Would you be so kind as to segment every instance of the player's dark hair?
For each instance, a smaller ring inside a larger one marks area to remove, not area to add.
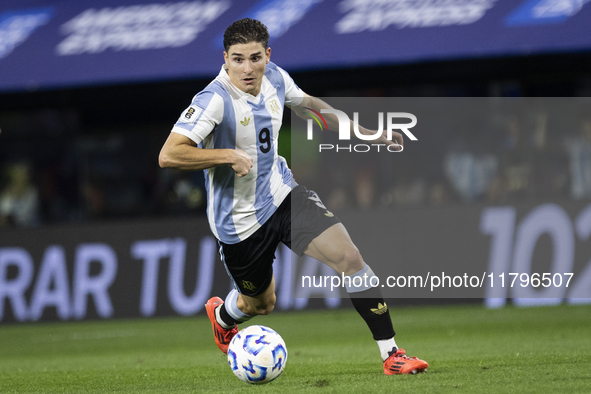
[[[261,43],[264,48],[267,49],[270,37],[266,26],[261,22],[257,20],[249,18],[245,18],[233,22],[225,31],[223,40],[223,44],[226,51],[228,51],[231,46],[237,44],[246,44],[252,42],[256,42]]]

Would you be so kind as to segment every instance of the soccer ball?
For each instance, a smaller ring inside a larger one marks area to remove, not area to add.
[[[285,343],[279,334],[266,326],[254,325],[245,328],[235,335],[230,343],[227,355],[229,364],[234,374],[240,379],[251,384],[262,384],[267,383],[275,379],[283,372],[287,358],[287,351]]]

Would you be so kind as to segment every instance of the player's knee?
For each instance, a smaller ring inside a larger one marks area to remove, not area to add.
[[[267,315],[271,313],[274,309],[275,305],[275,303],[268,303],[265,308],[260,311],[260,314],[263,315]]]
[[[264,299],[260,299],[254,306],[253,304],[249,314],[254,315],[266,315],[270,314],[273,310],[276,302],[276,294],[272,294]]]
[[[257,316],[258,315],[267,315],[271,313],[274,309],[276,301],[276,297],[274,294],[272,298],[265,303],[259,305],[256,311]]]
[[[363,268],[364,264],[363,259],[359,251],[355,245],[349,245],[343,249],[343,252],[341,264],[342,270],[345,274],[350,275],[355,273],[359,271]]]

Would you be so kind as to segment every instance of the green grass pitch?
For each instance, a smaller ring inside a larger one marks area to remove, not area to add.
[[[591,393],[591,305],[488,310],[481,306],[466,306],[391,308],[391,314],[398,334],[397,341],[411,356],[416,355],[431,363],[427,373],[414,376],[383,376],[377,347],[363,321],[351,310],[278,313],[255,319],[251,323],[271,326],[283,336],[289,352],[286,370],[276,381],[262,386],[251,386],[238,380],[229,369],[226,359],[214,344],[207,317],[149,319],[4,325],[0,327],[0,393],[256,393],[391,393]]]

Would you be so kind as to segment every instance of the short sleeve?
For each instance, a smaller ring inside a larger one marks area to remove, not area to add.
[[[194,97],[190,106],[182,113],[171,131],[181,134],[189,138],[197,144],[201,143],[214,129],[217,125],[221,123],[223,119],[224,107],[224,102],[221,96],[213,92],[207,91],[202,91]]]
[[[298,106],[302,101],[304,97],[304,92],[298,87],[290,76],[286,71],[281,68],[277,66],[277,68],[281,74],[283,78],[285,85],[285,105],[290,106]]]

